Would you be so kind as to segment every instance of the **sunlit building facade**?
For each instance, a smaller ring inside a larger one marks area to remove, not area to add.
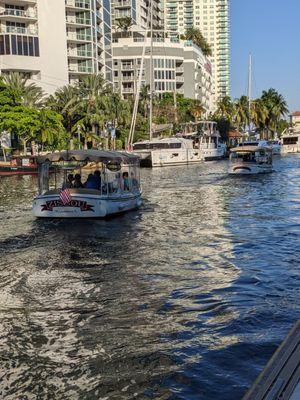
[[[216,100],[230,94],[230,56],[229,33],[229,0],[164,0],[164,27],[171,37],[180,35],[185,33],[187,29],[192,27],[199,28],[211,46],[213,53],[211,59],[213,71],[214,85],[214,96]]]
[[[189,42],[160,37],[154,40],[153,47],[153,71],[154,89],[156,96],[166,92],[171,92],[175,95],[180,94],[187,98],[195,99],[201,101],[207,113],[212,112],[212,75],[211,64],[198,47]],[[121,93],[125,99],[136,94],[138,85],[138,80],[141,68],[141,56],[143,51],[144,39],[136,37],[129,38],[120,38],[113,43],[114,77],[114,88]],[[147,39],[147,44],[144,66],[142,73],[142,85],[150,85],[150,39]]]
[[[16,71],[22,73],[40,86],[48,93],[54,92],[57,88],[74,81],[85,75],[93,73],[103,73],[108,80],[112,81],[111,28],[111,21],[110,0],[0,0],[0,65],[1,75]]]

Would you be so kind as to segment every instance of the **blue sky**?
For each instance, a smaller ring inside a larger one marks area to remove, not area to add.
[[[248,59],[249,53],[252,52],[253,62],[253,97],[259,97],[262,90],[273,87],[285,96],[291,111],[300,110],[300,0],[230,0],[231,10],[231,96],[235,98],[247,93]]]

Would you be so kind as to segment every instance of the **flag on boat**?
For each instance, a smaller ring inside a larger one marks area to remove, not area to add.
[[[64,205],[68,204],[71,200],[71,197],[70,190],[67,188],[63,190],[61,190],[59,195],[61,200],[63,204]]]

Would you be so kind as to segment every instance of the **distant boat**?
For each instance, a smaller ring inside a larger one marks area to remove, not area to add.
[[[158,167],[184,165],[198,163],[204,160],[203,159],[202,151],[194,147],[194,141],[190,139],[170,137],[171,138],[155,139],[137,142],[133,144],[133,153],[139,156],[141,160],[141,167]]]
[[[282,144],[281,144],[280,140],[271,140],[267,142],[272,149],[273,155],[280,155],[281,153],[282,148]]]
[[[205,161],[211,161],[221,159],[225,157],[227,148],[225,144],[222,142],[220,134],[217,129],[217,123],[213,121],[203,121],[199,123],[201,127],[203,132],[200,138],[199,146],[199,150],[201,151],[202,156]]]
[[[10,161],[4,162],[0,162],[0,176],[24,175],[33,175],[38,174],[38,166],[36,156],[27,156],[23,155],[25,156],[13,156]]]
[[[295,132],[292,128],[291,130],[287,130],[281,137],[282,145],[282,154],[293,153],[300,153],[300,132]]]
[[[249,175],[265,173],[269,173],[273,171],[272,162],[272,148],[267,146],[259,145],[250,145],[244,144],[230,150],[230,158],[228,172],[231,175]]]

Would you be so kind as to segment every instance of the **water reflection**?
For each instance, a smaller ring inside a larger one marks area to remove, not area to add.
[[[276,174],[237,182],[226,176],[226,162],[209,163],[193,167],[142,171],[145,203],[142,210],[106,221],[35,221],[31,215],[31,200],[35,190],[35,177],[0,179],[0,258],[1,363],[0,372],[5,383],[0,390],[1,396],[10,399],[34,396],[41,398],[68,399],[124,399],[141,398],[207,399],[222,400],[240,398],[299,312],[299,276],[296,250],[299,246],[299,173],[297,156],[278,161]]]

